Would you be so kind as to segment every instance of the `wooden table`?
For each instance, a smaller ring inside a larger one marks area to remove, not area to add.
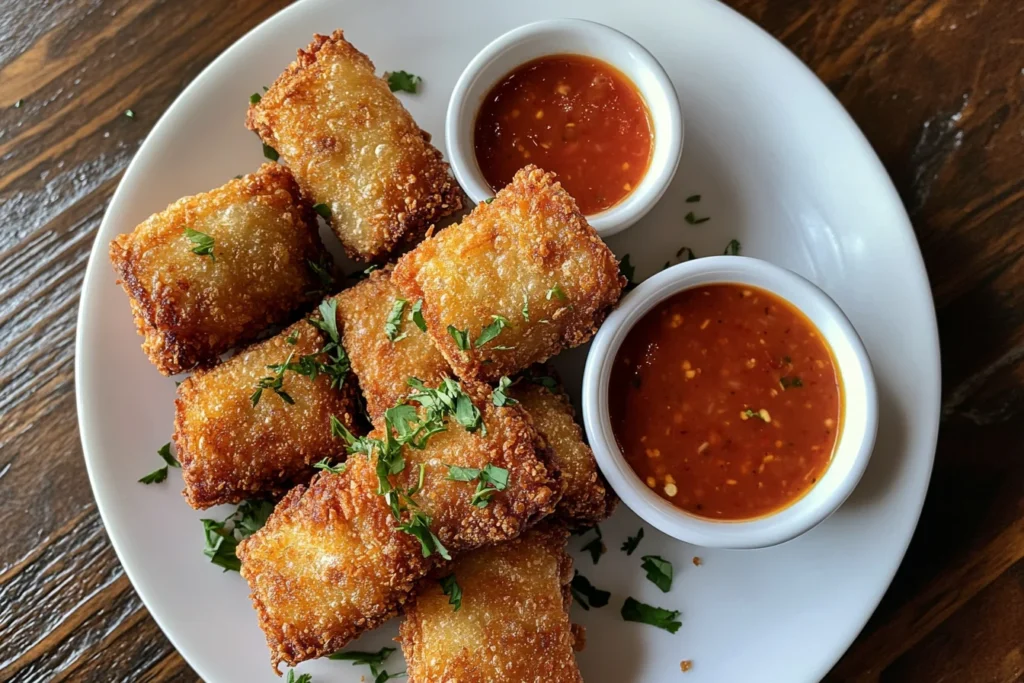
[[[867,628],[829,677],[836,681],[1024,681],[1024,297],[1024,6],[1014,0],[734,0],[735,7],[774,34],[817,72],[857,120],[892,175],[914,223],[932,280],[942,337],[944,388],[942,424],[934,476],[921,523],[900,573]],[[0,681],[82,680],[183,681],[197,678],[166,640],[135,594],[109,545],[86,478],[75,415],[73,357],[78,296],[87,257],[107,203],[135,151],[161,113],[205,65],[240,36],[287,3],[282,0],[217,1],[187,0],[1,0],[0,13]]]

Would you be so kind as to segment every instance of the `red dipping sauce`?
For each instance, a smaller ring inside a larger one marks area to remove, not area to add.
[[[630,332],[618,352],[612,372],[609,401],[613,430],[620,448],[636,474],[661,497],[690,514],[717,520],[744,520],[770,514],[795,502],[815,485],[829,465],[837,437],[842,410],[841,383],[831,351],[813,324],[788,302],[764,290],[737,284],[716,284],[689,289],[672,296],[647,313]]]
[[[477,115],[474,136],[475,153],[482,173],[495,191],[508,184],[518,169],[530,164],[556,173],[563,186],[575,199],[582,214],[592,215],[616,205],[633,191],[647,172],[653,148],[653,131],[647,106],[636,87],[624,74],[605,62],[588,57],[567,54],[542,57],[524,64],[510,73],[488,93]]]

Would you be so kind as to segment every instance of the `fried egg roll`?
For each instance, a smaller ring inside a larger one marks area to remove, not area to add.
[[[530,166],[520,170],[509,185],[497,193],[492,203],[481,203],[460,224],[444,229],[401,258],[391,279],[411,302],[420,300],[429,335],[459,377],[490,382],[590,340],[611,306],[616,303],[625,284],[615,257],[579,212],[574,201],[551,174]]]
[[[350,455],[344,473],[322,473],[307,488],[294,489],[278,506],[264,527],[239,545],[238,555],[276,668],[282,660],[290,665],[335,652],[354,638],[399,612],[418,580],[445,558],[482,545],[513,539],[538,518],[553,511],[560,490],[557,473],[545,464],[536,433],[518,407],[496,407],[485,400],[491,389],[466,388],[482,415],[482,425],[472,433],[449,417],[445,431],[431,435],[422,449],[402,445],[403,470],[386,476],[389,485],[402,492],[414,491],[411,505],[404,498],[398,522],[379,491],[379,447]],[[478,482],[449,480],[449,466],[482,469],[489,465],[507,470],[507,485],[489,496],[485,505],[473,504]],[[414,511],[420,515],[420,532],[429,529],[439,546],[433,549],[398,525],[412,525]],[[369,439],[382,439],[385,422],[381,422]]]
[[[564,527],[543,525],[509,542],[482,548],[465,554],[432,577],[423,580],[414,598],[407,605],[399,639],[407,662],[409,683],[580,683],[582,679],[574,655],[575,639],[568,612],[570,601],[569,584],[572,577],[572,561],[565,550],[568,534]],[[461,605],[455,610],[439,579],[453,576],[461,592]]]
[[[181,199],[146,220],[131,233],[114,238],[108,252],[119,282],[128,295],[139,334],[144,337],[143,349],[162,374],[170,375],[215,362],[220,354],[253,338],[269,325],[288,322],[296,312],[323,295],[315,268],[329,268],[329,257],[320,240],[314,211],[300,199],[300,191],[288,170],[278,164],[264,164],[257,172],[229,182],[215,190]]]
[[[254,397],[262,378],[276,379],[279,372],[267,366],[299,361],[304,355],[322,359],[317,353],[325,342],[321,332],[304,319],[272,338],[252,346],[211,369],[198,371],[180,384],[177,391],[174,438],[185,484],[184,494],[190,505],[197,509],[254,498],[280,495],[296,484],[310,481],[315,463],[325,458],[345,460],[345,442],[332,436],[330,417],[334,416],[351,431],[362,434],[356,408],[355,378],[349,373],[340,387],[333,387],[331,378],[321,373],[314,379],[288,369],[281,373],[279,391],[263,387],[257,401]]]
[[[383,78],[376,76],[372,61],[346,41],[339,29],[330,36],[317,35],[305,50],[299,50],[297,58],[249,110],[246,125],[279,154],[292,170],[305,194],[314,203],[330,207],[330,224],[351,257],[358,261],[380,260],[401,242],[416,243],[433,222],[461,209],[461,192],[427,133],[420,129]]]
[[[596,524],[609,516],[617,505],[617,498],[601,474],[591,449],[584,441],[582,431],[575,419],[574,409],[560,382],[550,369],[541,367],[526,373],[507,390],[507,395],[518,401],[532,419],[534,425],[550,450],[553,461],[560,471],[566,488],[554,514],[571,526]]]
[[[429,386],[436,386],[444,376],[452,374],[450,368],[427,334],[420,330],[413,318],[413,302],[396,305],[396,301],[403,300],[399,291],[390,283],[390,270],[373,271],[367,279],[337,295],[339,327],[343,328],[344,345],[349,355],[353,370],[357,374],[370,418],[376,420],[411,392],[411,387],[407,383],[408,377],[416,377]],[[392,322],[393,328],[388,328],[389,318]]]

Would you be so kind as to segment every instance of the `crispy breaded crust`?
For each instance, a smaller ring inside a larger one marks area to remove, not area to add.
[[[331,653],[365,631],[374,628],[399,610],[418,580],[441,559],[436,554],[425,560],[415,537],[398,530],[383,497],[379,495],[374,456],[373,462],[362,455],[350,456],[344,474],[318,476],[304,494],[302,487],[291,492],[279,505],[264,528],[239,545],[238,555],[276,667],[282,661],[292,664]],[[537,455],[537,435],[519,408],[484,407],[490,388],[466,388],[484,413],[487,434],[468,432],[452,420],[447,431],[432,435],[424,450],[404,447],[405,469],[391,481],[406,490],[417,481],[420,462],[425,468],[424,485],[415,498],[420,510],[431,517],[431,529],[452,554],[514,537],[542,516],[551,513],[557,502],[558,480]],[[470,503],[476,483],[448,481],[448,465],[482,468],[487,462],[510,470],[508,488],[494,495],[484,509]]]
[[[423,315],[432,339],[459,377],[491,382],[589,340],[626,285],[614,256],[576,208],[575,202],[561,187],[554,175],[528,165],[489,204],[481,203],[461,223],[442,230],[399,260],[391,279],[410,300],[423,299]],[[447,327],[469,331],[470,340],[476,340],[497,314],[512,323],[497,338],[480,348],[460,350]],[[523,313],[525,303],[529,320]]]
[[[249,498],[281,495],[295,484],[308,482],[314,471],[311,465],[327,456],[338,461],[345,460],[345,443],[331,436],[330,415],[334,415],[354,433],[364,433],[356,416],[356,380],[350,373],[341,389],[330,388],[330,379],[322,374],[314,379],[286,371],[282,387],[296,403],[287,405],[273,390],[265,389],[258,404],[253,408],[250,399],[260,378],[275,374],[266,366],[285,362],[291,352],[297,357],[318,352],[323,343],[322,334],[304,319],[269,340],[256,344],[208,371],[198,371],[178,386],[174,438],[185,484],[184,495],[192,507],[200,509],[223,503],[235,503]],[[285,341],[294,331],[298,336],[294,346]]]
[[[331,225],[350,256],[357,261],[380,260],[399,244],[417,242],[432,222],[461,209],[461,193],[440,153],[383,80],[376,75],[371,60],[345,40],[341,29],[328,36],[316,34],[312,41],[248,112],[246,125],[285,159],[311,203],[326,203],[332,210]]]
[[[398,612],[416,584],[438,560],[437,556],[423,559],[417,539],[399,530],[383,497],[377,494],[377,481],[373,466],[362,455],[351,458],[345,472],[340,474],[322,473],[307,487],[296,487],[280,502],[262,530],[242,541],[237,549],[242,575],[250,586],[251,598],[267,641],[275,672],[282,661],[290,665],[331,654],[365,631],[375,628]]]
[[[448,421],[448,430],[431,436],[426,449],[403,448],[407,468],[396,479],[402,486],[411,487],[418,479],[418,465],[424,464],[424,487],[417,497],[420,508],[432,518],[431,528],[449,550],[454,553],[513,538],[540,519],[553,512],[564,488],[557,470],[548,460],[549,454],[524,412],[517,406],[496,407],[490,400],[491,388],[464,382],[462,387],[481,411],[486,428],[470,433],[453,420]],[[509,477],[507,488],[492,497],[486,507],[478,508],[470,502],[477,483],[448,480],[448,465],[481,469],[488,464],[508,469]],[[380,438],[382,434],[381,420],[372,435]]]
[[[509,542],[476,550],[463,556],[420,583],[415,599],[407,605],[399,639],[407,662],[409,683],[580,683],[582,679],[574,657],[575,636],[569,618],[569,585],[572,575],[572,560],[565,551],[568,534],[564,527],[544,524]],[[437,575],[453,573],[462,591],[461,609],[454,611],[439,584]]]
[[[289,321],[295,312],[317,298],[317,280],[307,261],[321,262],[330,259],[319,238],[315,213],[300,197],[300,191],[288,170],[276,164],[265,164],[257,171],[205,193],[180,199],[138,226],[132,233],[119,235],[110,245],[109,255],[120,284],[129,296],[138,331],[144,338],[143,349],[162,373],[169,376],[216,360],[221,353],[254,337],[268,326]],[[213,237],[215,259],[191,252],[196,245],[184,235],[188,227]]]
[[[427,334],[421,331],[409,318],[413,302],[408,302],[403,312],[399,335],[406,335],[401,341],[391,342],[385,334],[384,327],[394,302],[402,294],[390,283],[390,269],[372,272],[368,279],[336,295],[339,326],[343,331],[343,342],[362,389],[370,419],[376,419],[410,393],[411,389],[406,382],[409,377],[417,377],[430,386],[437,386],[445,375],[450,375],[450,368]]]
[[[507,391],[508,395],[517,400],[531,418],[535,427],[550,449],[554,463],[559,469],[565,485],[565,491],[556,509],[555,515],[572,526],[596,524],[609,516],[615,509],[618,499],[599,471],[593,452],[584,441],[582,431],[575,419],[575,412],[569,399],[553,370],[542,366],[527,373]],[[529,380],[538,375],[550,377],[559,383],[553,390]]]

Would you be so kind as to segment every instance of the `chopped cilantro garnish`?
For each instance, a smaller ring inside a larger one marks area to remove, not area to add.
[[[208,235],[187,227],[185,229],[185,237],[195,245],[191,249],[192,253],[203,256],[211,256],[211,261],[215,262],[214,247],[214,238]]]
[[[592,560],[595,565],[598,563],[601,555],[605,553],[607,549],[603,541],[603,536],[600,527],[596,525],[592,529],[596,532],[596,537],[582,547],[581,550],[585,551],[590,553]]]
[[[697,225],[709,221],[711,217],[696,217],[693,212],[688,212],[685,216],[686,222],[692,225]]]
[[[331,291],[334,287],[334,278],[331,272],[331,267],[328,258],[324,257],[319,263],[311,260],[307,260],[307,264],[310,270],[319,281],[320,287],[317,291],[318,293]]]
[[[422,312],[422,300],[417,300],[410,309],[410,318],[419,329],[423,332],[427,332],[427,327]]]
[[[462,351],[468,351],[471,347],[468,329],[464,330],[460,330],[453,325],[449,325],[447,329],[448,332],[455,342],[458,348]]]
[[[693,203],[698,202],[702,199],[700,194],[694,194],[696,195],[691,195],[687,197],[685,201],[688,203]]]
[[[263,142],[263,153],[266,158],[272,161],[278,161],[279,156],[278,152],[274,148],[270,146]]]
[[[312,683],[312,674],[307,673],[302,674],[296,677],[294,670],[290,669],[289,668],[288,673],[286,680],[286,683]]]
[[[526,377],[532,382],[540,385],[546,388],[553,393],[557,393],[558,387],[558,383],[556,379],[550,376],[539,376],[533,375]]]
[[[395,648],[383,647],[377,652],[354,651],[334,653],[328,657],[333,660],[351,661],[353,665],[368,665],[374,678],[372,683],[381,683],[405,674],[389,674],[380,668],[390,655],[395,652]]]
[[[256,390],[251,394],[250,399],[251,405],[255,408],[259,403],[261,399],[263,391],[267,389],[273,390],[286,404],[293,405],[295,401],[283,388],[283,381],[286,370],[290,369],[292,359],[294,356],[294,351],[289,355],[284,363],[265,366],[270,370],[274,371],[274,375],[263,377],[258,381]]]
[[[529,305],[527,293],[524,292],[523,297],[523,305],[521,311],[524,320],[528,322],[530,320],[529,315]]]
[[[223,521],[201,519],[204,528],[205,542],[204,554],[216,565],[226,570],[239,571],[240,562],[235,553],[238,542],[242,539],[251,535],[263,527],[275,507],[268,501],[244,501],[236,510]]]
[[[639,602],[631,597],[627,597],[621,609],[621,615],[624,620],[652,625],[674,634],[683,625],[676,619],[682,614],[678,611],[664,609]]]
[[[593,586],[587,578],[575,571],[570,586],[570,590],[575,600],[584,610],[588,610],[592,607],[599,608],[607,605],[611,594],[607,591],[601,590]]]
[[[169,467],[181,468],[180,462],[172,455],[169,442],[158,449],[157,453],[165,463],[164,466],[146,475],[138,480],[141,483],[147,484],[160,483],[166,480],[168,475]]]
[[[512,381],[506,376],[502,376],[499,380],[498,386],[492,391],[492,401],[495,406],[502,407],[509,405],[514,405],[519,402],[506,394],[508,388],[512,385]]]
[[[453,573],[439,579],[443,593],[449,597],[449,604],[453,606],[453,612],[457,612],[461,608],[462,598],[462,592],[461,588],[457,582],[455,574]]]
[[[315,212],[326,220],[330,220],[332,215],[332,211],[330,206],[324,203],[319,203],[315,205],[314,204],[313,208]]]
[[[508,470],[488,463],[481,469],[448,465],[448,479],[454,481],[472,482],[477,480],[478,486],[471,499],[471,504],[480,508],[486,507],[493,494],[506,489],[508,482]]]
[[[137,481],[146,484],[160,483],[166,480],[168,473],[168,466],[164,466],[144,476]]]
[[[494,201],[495,197],[491,197],[484,200],[485,205],[486,204],[490,204]]]
[[[498,315],[491,315],[493,322],[482,330],[475,342],[474,346],[478,348],[491,341],[497,337],[505,327],[510,324],[508,320],[502,316]]]
[[[407,302],[404,298],[396,298],[388,315],[385,322],[385,335],[390,341],[394,342],[399,341],[407,335],[403,335],[399,336],[398,334],[402,319],[402,315]]]
[[[630,254],[626,253],[623,257],[619,264],[620,274],[627,279],[627,283],[624,289],[627,292],[635,288],[638,284],[634,281],[635,271],[635,266],[630,263]]]
[[[249,101],[252,106],[260,102],[262,98],[259,93],[254,93],[250,95]]]
[[[386,76],[390,90],[393,92],[401,91],[416,94],[418,86],[422,81],[420,77],[405,71],[396,71],[394,72],[389,72]]]
[[[725,255],[739,255],[741,248],[741,244],[737,239],[732,239],[727,245],[723,253]]]
[[[546,300],[550,300],[554,297],[564,302],[567,298],[566,294],[558,284],[556,284],[547,291],[545,296]]]
[[[629,556],[635,551],[644,535],[644,530],[641,526],[635,536],[629,536],[626,541],[622,544],[621,549],[623,551]]]
[[[346,468],[346,464],[342,462],[334,465],[330,464],[330,458],[326,457],[313,465],[314,469],[323,470],[331,473],[338,474],[344,472]]]
[[[656,555],[647,555],[642,557],[642,568],[645,570],[648,580],[655,584],[662,592],[667,592],[670,590],[673,578],[673,568],[671,563]]]
[[[676,258],[687,262],[696,258],[695,254],[691,248],[684,246],[679,249],[676,253]],[[685,260],[683,258],[685,254]]]

